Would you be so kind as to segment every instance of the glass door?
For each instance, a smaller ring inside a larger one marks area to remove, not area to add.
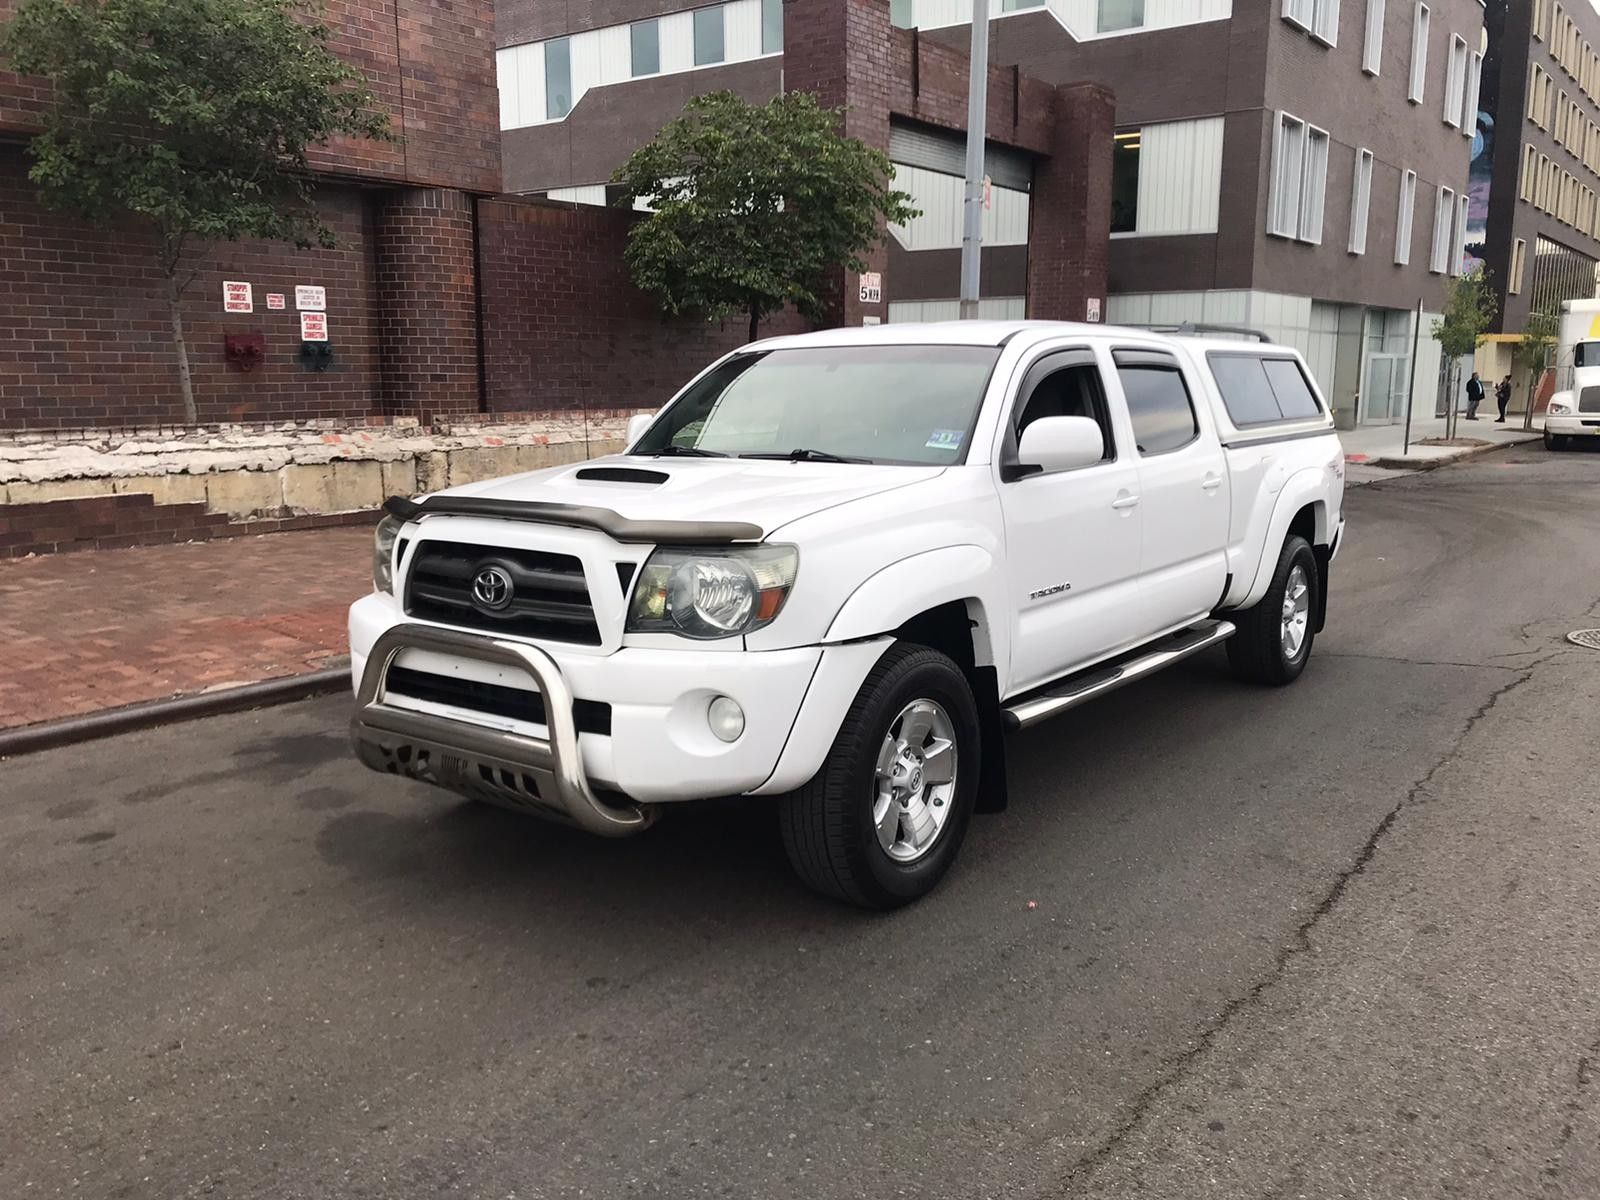
[[[1391,354],[1369,354],[1365,381],[1362,390],[1362,424],[1391,424],[1404,419],[1404,390],[1402,384],[1404,373],[1400,368],[1402,356]]]

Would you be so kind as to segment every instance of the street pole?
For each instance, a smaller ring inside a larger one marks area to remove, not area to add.
[[[1408,455],[1411,430],[1414,394],[1416,375],[1415,370],[1420,338],[1420,327],[1423,314],[1423,299],[1419,297],[1414,325],[1413,349],[1409,364],[1409,375],[1406,405],[1405,426],[1403,441],[1403,456]]]
[[[965,191],[964,200],[959,313],[961,319],[976,319],[978,315],[980,255],[982,238],[984,161],[985,157],[989,13],[989,0],[973,0],[970,62]]]

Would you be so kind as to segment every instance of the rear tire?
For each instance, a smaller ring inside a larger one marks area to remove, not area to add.
[[[1290,535],[1284,543],[1268,590],[1255,605],[1230,616],[1238,631],[1226,642],[1229,663],[1238,677],[1251,682],[1279,686],[1293,682],[1302,672],[1311,653],[1322,583],[1313,549],[1300,535]]]
[[[932,891],[955,859],[975,805],[981,771],[981,737],[976,704],[966,676],[948,656],[926,647],[898,642],[887,650],[862,685],[819,772],[810,782],[782,799],[779,811],[783,842],[794,870],[807,885],[822,894],[865,908],[885,910],[902,906]]]

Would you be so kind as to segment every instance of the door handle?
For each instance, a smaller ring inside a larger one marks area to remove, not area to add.
[[[1139,504],[1139,496],[1128,494],[1124,494],[1115,499],[1112,504],[1112,509],[1123,510],[1131,509]]]
[[[1214,491],[1221,486],[1222,479],[1219,475],[1209,474],[1202,479],[1201,485],[1202,489],[1209,492]]]

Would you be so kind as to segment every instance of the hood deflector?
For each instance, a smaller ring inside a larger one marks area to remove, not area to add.
[[[478,516],[598,530],[623,543],[676,544],[718,544],[761,541],[765,531],[760,526],[744,522],[641,520],[628,519],[609,509],[591,506],[470,496],[434,496],[418,502],[394,495],[382,506],[389,514],[407,521],[431,515]]]

